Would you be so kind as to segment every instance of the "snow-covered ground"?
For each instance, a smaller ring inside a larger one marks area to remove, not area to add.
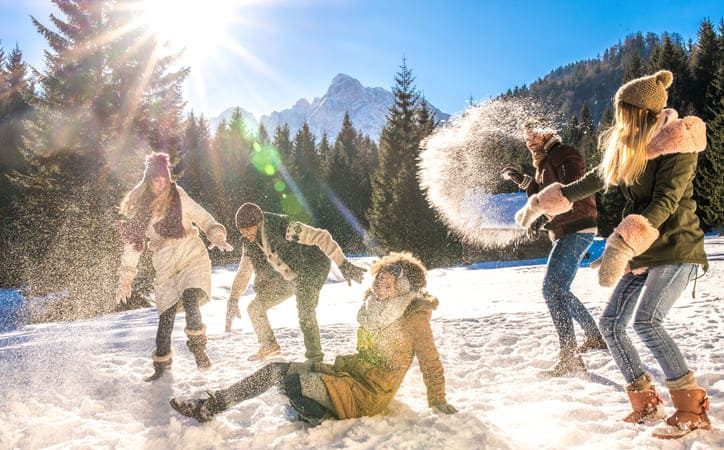
[[[621,376],[607,351],[584,354],[589,375],[543,381],[536,374],[555,363],[558,341],[540,292],[544,266],[513,267],[493,269],[450,268],[430,271],[429,290],[440,298],[441,306],[433,315],[433,329],[445,369],[449,402],[461,411],[453,416],[437,415],[428,409],[420,371],[415,362],[387,414],[369,418],[326,422],[315,428],[291,420],[283,397],[275,390],[235,407],[206,425],[178,415],[167,405],[171,396],[196,394],[227,385],[260,367],[245,360],[257,347],[246,313],[229,335],[222,332],[226,298],[233,276],[233,266],[215,269],[213,301],[202,308],[210,337],[208,352],[215,366],[208,372],[198,372],[185,345],[183,314],[178,316],[174,333],[175,360],[172,374],[154,383],[144,383],[141,378],[151,372],[150,354],[153,349],[157,318],[154,308],[121,313],[84,321],[29,326],[0,335],[0,449],[72,448],[163,449],[231,448],[438,449],[719,449],[724,448],[724,275],[724,237],[707,239],[706,247],[711,259],[711,271],[696,283],[696,298],[691,299],[691,285],[671,311],[667,325],[711,399],[710,415],[715,428],[712,432],[697,431],[678,441],[662,441],[650,438],[651,426],[632,426],[619,421],[629,410]],[[331,280],[323,289],[318,311],[326,360],[332,362],[334,355],[355,350],[355,318],[368,277],[361,287]],[[270,318],[284,351],[284,358],[302,361],[304,352],[293,299],[271,310]],[[582,268],[572,288],[597,317],[611,291],[598,288],[594,270]],[[643,361],[660,386],[664,376],[648,351],[642,350]],[[668,410],[672,411],[668,393],[661,388]],[[242,309],[252,297],[249,292],[242,299]]]

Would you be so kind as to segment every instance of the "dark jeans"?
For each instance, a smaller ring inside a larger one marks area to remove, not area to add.
[[[186,327],[190,330],[198,330],[203,328],[203,323],[199,305],[207,294],[201,289],[195,288],[187,289],[183,292],[181,302],[186,314]],[[166,356],[171,351],[171,338],[178,304],[169,308],[160,315],[156,338],[156,356]]]
[[[571,292],[570,288],[578,269],[580,262],[593,241],[593,233],[571,233],[554,242],[549,258],[543,285],[543,294],[559,337],[561,352],[574,352],[576,348],[576,340],[573,325],[573,318],[577,321],[587,337],[596,338],[601,337],[595,321],[587,309],[575,295]]]
[[[665,330],[662,325],[664,319],[691,279],[696,276],[696,265],[687,263],[653,267],[646,274],[636,275],[627,272],[618,283],[600,320],[601,329],[605,338],[612,356],[622,373],[627,383],[631,383],[645,372],[639,356],[626,332],[626,328],[633,317],[633,328],[658,362],[669,382],[688,374],[688,367],[678,347]]]

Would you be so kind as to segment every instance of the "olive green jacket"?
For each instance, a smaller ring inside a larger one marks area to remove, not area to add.
[[[643,173],[633,185],[620,184],[619,187],[626,201],[622,216],[637,214],[643,216],[659,231],[659,236],[649,248],[631,260],[629,268],[633,269],[680,263],[701,264],[707,271],[708,265],[703,243],[704,237],[696,212],[696,204],[693,198],[693,180],[696,173],[698,154],[706,145],[705,138],[701,137],[703,122],[696,118],[687,117],[666,125],[649,145],[647,165]],[[561,192],[569,201],[574,202],[604,188],[605,184],[598,169],[594,169],[577,181],[562,187]],[[680,137],[696,132],[696,143]]]

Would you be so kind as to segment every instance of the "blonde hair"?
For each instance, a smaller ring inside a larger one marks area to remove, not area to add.
[[[617,185],[621,183],[628,185],[634,184],[645,170],[647,162],[646,153],[646,146],[657,130],[657,115],[651,111],[634,106],[624,102],[617,102],[615,106],[615,122],[612,127],[603,132],[599,138],[599,147],[603,153],[603,159],[599,168],[603,179],[607,185]]]
[[[144,179],[135,186],[126,194],[121,202],[119,209],[121,214],[129,218],[136,216],[141,209],[151,208],[152,212],[166,212],[170,206],[171,195],[170,183],[164,193],[158,196],[154,196],[150,189],[148,182]]]

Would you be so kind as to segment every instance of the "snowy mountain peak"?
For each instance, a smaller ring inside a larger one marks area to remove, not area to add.
[[[327,91],[326,96],[330,97],[333,96],[349,96],[363,92],[364,88],[360,81],[348,75],[340,73],[334,77]]]
[[[276,111],[262,117],[261,122],[271,131],[281,124],[288,123],[292,135],[307,121],[313,133],[319,138],[325,131],[332,139],[338,134],[345,113],[349,113],[352,123],[359,132],[377,140],[385,123],[387,113],[394,100],[392,93],[380,87],[365,87],[359,80],[346,74],[339,73],[332,79],[329,87],[323,97],[317,97],[310,103],[304,98],[297,101],[295,105],[288,109],[280,111]],[[435,113],[438,120],[445,120],[450,116],[433,107]]]

